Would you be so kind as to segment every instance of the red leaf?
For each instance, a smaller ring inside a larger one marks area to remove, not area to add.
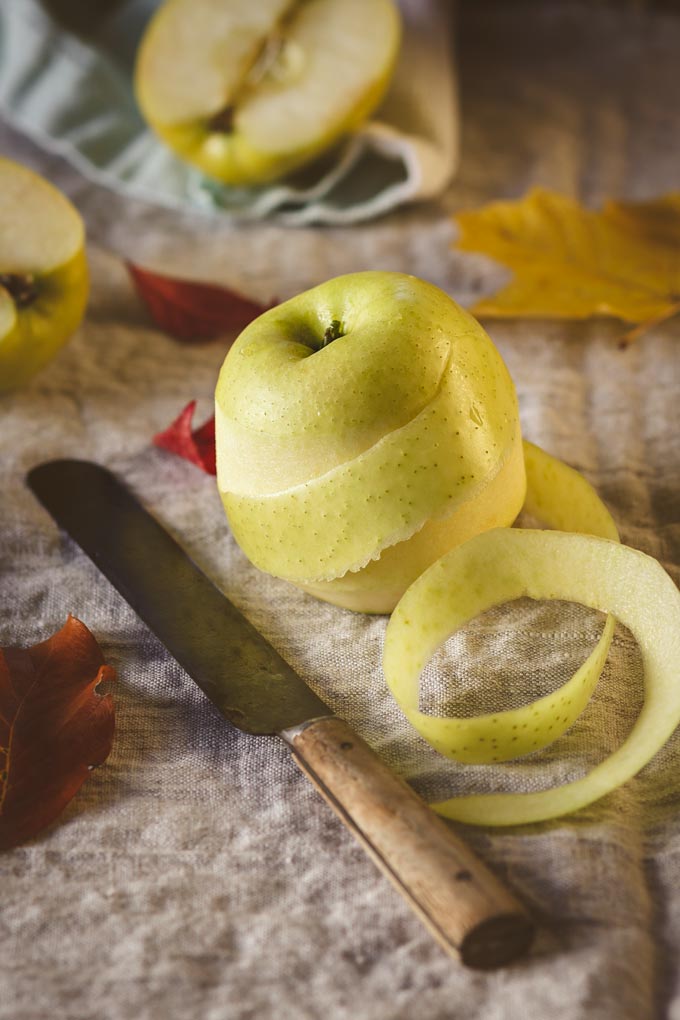
[[[201,468],[208,474],[216,475],[215,428],[214,416],[209,419],[199,428],[192,432],[192,422],[197,402],[193,399],[168,428],[152,437],[154,444],[188,460]]]
[[[83,623],[70,615],[63,628],[47,640],[28,649],[10,648],[0,649],[0,849],[6,849],[29,839],[54,820],[71,800],[88,776],[91,767],[102,764],[111,750],[114,730],[114,709],[111,695],[96,695],[97,684],[114,679],[115,671],[104,663],[101,651],[94,637]]]
[[[146,305],[155,323],[175,338],[187,341],[209,340],[230,331],[239,331],[271,306],[264,306],[224,287],[181,279],[152,272],[128,262],[127,267],[138,293]]]

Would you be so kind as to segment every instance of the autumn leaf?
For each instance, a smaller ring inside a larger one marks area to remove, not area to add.
[[[458,213],[455,218],[460,230],[458,249],[485,253],[514,271],[513,280],[495,294],[479,301],[471,310],[481,316],[528,316],[582,319],[596,314],[615,316],[628,322],[643,324],[628,336],[632,340],[645,329],[680,312],[680,192],[649,202],[608,201],[598,213],[584,208],[573,199],[537,187],[521,200],[493,202],[479,209]]]
[[[213,415],[198,429],[192,431],[192,423],[197,401],[192,400],[168,428],[152,437],[154,444],[192,462],[209,474],[216,475],[215,428],[215,420]]]
[[[225,333],[239,331],[269,307],[253,301],[227,288],[212,284],[191,281],[161,274],[128,263],[127,268],[138,293],[146,305],[155,323],[172,336],[185,341],[198,341],[212,339]]]
[[[31,838],[55,819],[75,795],[89,774],[91,768],[104,762],[111,749],[114,730],[114,711],[112,697],[95,693],[98,685],[115,677],[114,670],[105,664],[99,646],[87,627],[72,615],[63,628],[47,640],[28,649],[10,647],[0,650],[0,849],[7,849]]]

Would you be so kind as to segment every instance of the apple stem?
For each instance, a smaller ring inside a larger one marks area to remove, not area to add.
[[[321,350],[327,346],[333,341],[343,336],[344,332],[341,322],[337,319],[333,319],[330,325],[326,329],[323,335]]]
[[[18,274],[9,273],[5,274],[0,274],[0,286],[6,290],[14,301],[18,308],[23,308],[28,306],[33,303],[37,296],[37,289],[36,289],[33,276],[29,274],[24,275]]]

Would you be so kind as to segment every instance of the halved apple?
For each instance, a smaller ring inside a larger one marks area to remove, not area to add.
[[[82,318],[88,297],[88,277],[85,253],[85,238],[82,220],[73,206],[58,190],[37,174],[20,164],[0,157],[0,391],[11,389],[26,382],[50,360],[76,329]]]
[[[218,180],[231,185],[260,184],[277,178],[319,155],[365,119],[379,103],[388,85],[399,47],[400,20],[393,0],[186,0],[167,0],[152,20],[141,43],[136,66],[136,91],[141,110],[151,127],[178,155]]]

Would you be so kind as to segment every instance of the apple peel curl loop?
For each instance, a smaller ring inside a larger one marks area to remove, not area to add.
[[[588,534],[501,528],[482,533],[442,557],[409,588],[392,616],[386,634],[384,665],[387,682],[409,721],[440,752],[463,762],[503,761],[547,745],[564,732],[586,704],[604,664],[616,618],[630,629],[640,646],[645,673],[645,703],[633,729],[621,747],[584,778],[553,789],[530,793],[483,794],[453,798],[431,805],[440,814],[466,823],[495,826],[526,824],[560,816],[579,809],[609,793],[637,773],[664,744],[680,721],[680,687],[677,664],[680,658],[680,593],[658,562],[640,552],[620,545],[613,521],[592,488],[580,475],[530,444],[525,444],[528,486],[526,509],[558,527],[577,526]],[[564,599],[610,613],[602,637],[588,659],[564,687],[520,709],[467,719],[435,718],[418,711],[418,680],[423,668],[436,649],[456,630],[489,608],[523,596],[538,599]],[[555,578],[555,562],[560,562],[559,580]]]
[[[483,764],[510,760],[545,747],[567,730],[584,710],[603,669],[614,631],[614,620],[610,617],[596,646],[572,678],[557,691],[516,709],[469,717],[437,717],[421,712],[418,707],[419,676],[439,645],[457,629],[484,610],[467,611],[474,601],[481,579],[474,579],[466,594],[465,619],[448,616],[449,594],[427,595],[428,605],[424,604],[420,580],[408,590],[416,589],[415,618],[410,600],[403,606],[406,595],[397,607],[387,630],[384,658],[386,676],[395,698],[411,723],[425,739],[443,755],[468,764]],[[554,528],[576,530],[618,541],[618,533],[613,520],[595,491],[581,475],[525,440],[524,447],[527,481],[526,510]],[[488,571],[501,589],[504,583],[494,564]],[[437,600],[437,616],[428,600]],[[500,597],[492,605],[506,600]]]

